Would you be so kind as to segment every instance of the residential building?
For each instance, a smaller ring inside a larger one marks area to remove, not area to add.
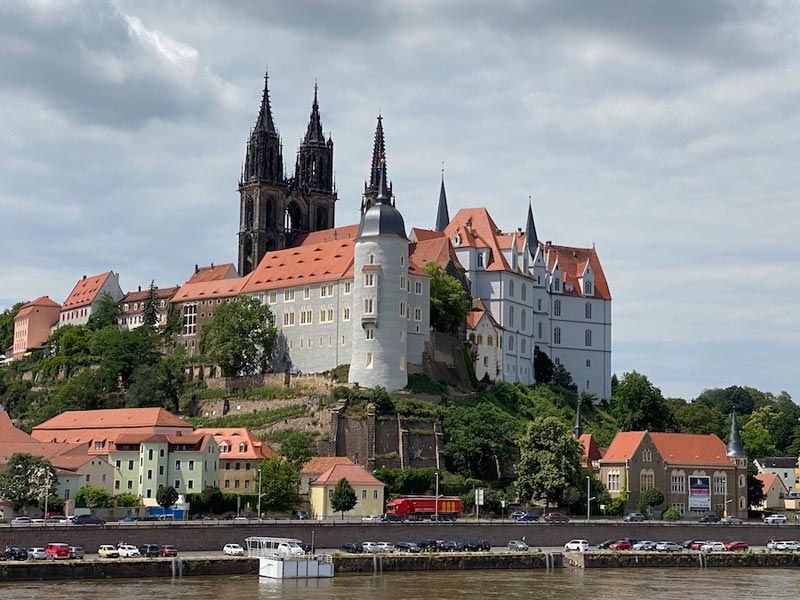
[[[348,457],[327,457],[317,456],[312,458],[301,467],[300,474],[299,493],[304,496],[310,494],[310,486],[311,482],[335,465],[349,465],[353,463]]]
[[[246,428],[201,428],[195,430],[195,434],[209,434],[213,436],[219,450],[219,463],[217,487],[224,492],[229,493],[250,494],[257,493],[257,473],[259,465],[265,460],[280,456]]]
[[[336,464],[322,474],[310,484],[310,505],[312,518],[322,518],[339,516],[331,507],[331,497],[338,482],[342,479],[347,480],[356,493],[357,503],[355,507],[346,513],[347,516],[358,516],[381,515],[384,509],[384,493],[385,485],[359,465]]]
[[[231,279],[239,276],[233,264],[229,263],[218,265],[212,263],[208,266],[201,267],[196,264],[193,275],[187,281],[187,283],[199,283],[224,279]]]
[[[797,457],[764,457],[755,459],[753,461],[759,474],[775,474],[780,478],[784,486],[788,492],[793,492],[800,491],[800,480],[797,473],[798,463]]]
[[[69,325],[84,325],[88,322],[89,318],[96,309],[102,297],[107,294],[116,302],[120,301],[124,295],[119,285],[119,275],[110,271],[89,277],[84,275],[76,284],[61,308],[58,326]]]
[[[20,360],[29,350],[42,347],[49,338],[52,329],[59,321],[61,306],[46,296],[42,296],[22,306],[14,318],[13,347],[12,360]]]
[[[120,314],[117,318],[117,324],[121,330],[132,330],[144,324],[144,312],[150,297],[150,290],[148,286],[144,291],[140,285],[137,291],[125,294],[120,302]],[[169,303],[180,287],[154,288],[154,298],[156,314],[156,326],[161,327],[165,326],[167,322]]]
[[[474,367],[476,378],[480,381],[493,381],[502,370],[502,352],[500,346],[503,333],[503,329],[486,308],[481,299],[473,299],[471,308],[466,317],[467,338],[471,345],[474,357]]]
[[[769,511],[773,511],[778,510],[782,511],[786,508],[785,497],[789,494],[781,477],[775,473],[758,473],[754,477],[761,482],[763,487],[764,499],[757,504],[752,506],[752,510]]]

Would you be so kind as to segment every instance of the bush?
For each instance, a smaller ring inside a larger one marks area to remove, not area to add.
[[[413,393],[423,393],[441,395],[447,395],[447,386],[440,382],[435,382],[428,376],[424,374],[413,374],[408,376],[408,382],[405,389]]]
[[[677,509],[673,508],[668,508],[663,512],[661,516],[662,520],[669,521],[676,521],[680,519],[680,513]]]
[[[624,514],[626,507],[626,503],[624,499],[619,497],[611,499],[604,512],[608,515],[615,516],[621,516]]]

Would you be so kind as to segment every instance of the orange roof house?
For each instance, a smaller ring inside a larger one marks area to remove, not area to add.
[[[312,458],[301,467],[299,492],[304,495],[309,493],[310,489],[310,483],[333,466],[354,464],[348,457],[325,457],[317,456]]]
[[[232,263],[228,263],[220,265],[215,265],[211,262],[210,266],[200,267],[196,264],[193,275],[187,281],[187,283],[200,283],[225,279],[237,278],[238,276],[236,269]]]
[[[76,325],[86,324],[101,297],[105,294],[110,295],[113,300],[119,302],[124,295],[119,285],[119,275],[110,271],[92,276],[83,276],[76,284],[61,308],[59,325],[71,324]]]
[[[126,293],[120,301],[121,307],[120,314],[117,318],[117,324],[123,329],[133,329],[143,324],[145,309],[150,296],[150,291],[149,287],[143,290],[140,285],[138,290]],[[154,292],[157,317],[156,325],[161,326],[166,325],[169,303],[180,287],[176,286],[167,288],[155,288]]]
[[[352,464],[337,464],[332,466],[313,481],[311,482],[310,501],[312,517],[322,517],[336,514],[330,503],[332,493],[337,483],[343,479],[351,485],[356,493],[357,505],[347,514],[357,516],[379,515],[383,513],[384,505],[383,497],[385,485],[360,465]]]
[[[761,482],[765,498],[758,504],[752,507],[757,510],[782,510],[786,508],[784,499],[788,491],[780,476],[775,473],[760,473],[755,475],[755,478]]]
[[[61,310],[61,306],[46,296],[42,296],[24,305],[20,309],[14,319],[13,350],[12,359],[17,360],[22,358],[28,350],[40,347],[48,340],[53,327],[58,324]]]

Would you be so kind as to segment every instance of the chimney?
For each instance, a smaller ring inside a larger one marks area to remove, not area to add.
[[[83,275],[82,278],[82,280],[86,280],[87,276],[85,275]]]
[[[212,261],[210,265],[211,269],[215,268],[214,267],[214,263]]]
[[[141,285],[138,286],[138,291],[141,292]]]

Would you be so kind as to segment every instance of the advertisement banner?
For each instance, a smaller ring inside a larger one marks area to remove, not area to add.
[[[689,510],[711,511],[711,478],[708,476],[689,476]]]

